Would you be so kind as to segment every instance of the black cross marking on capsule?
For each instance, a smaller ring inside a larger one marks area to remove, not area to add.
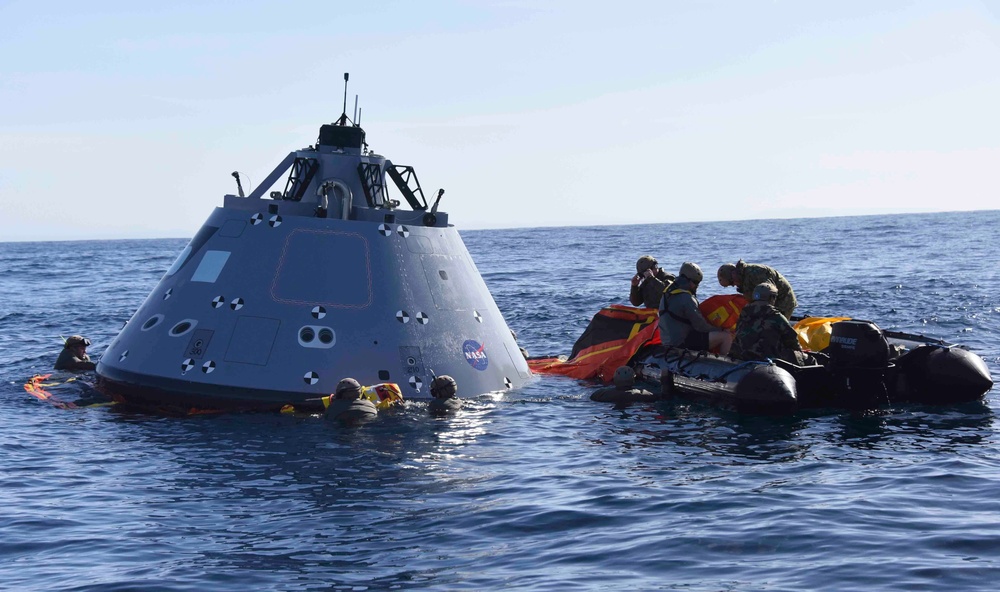
[[[379,225],[378,229],[380,233],[384,236],[388,237],[391,233],[391,229],[389,225],[384,223]]]
[[[238,310],[242,308],[244,304],[244,299],[237,297],[231,301],[230,305],[233,311]]]
[[[504,382],[506,389],[510,389],[512,386],[512,382],[509,378],[505,376],[504,378]]]
[[[270,227],[276,227],[280,225],[282,221],[281,216],[276,214],[270,217],[268,223]]]
[[[422,388],[423,384],[421,378],[416,376],[412,376],[408,378],[408,382],[412,387],[418,391]]]
[[[255,213],[250,219],[251,225],[255,226],[261,223],[263,219],[263,215],[259,213]]]
[[[194,360],[190,358],[183,360],[181,367],[182,374],[185,374],[195,366]]]
[[[311,371],[304,374],[303,378],[306,384],[312,385],[316,384],[319,380],[319,375],[315,372]]]
[[[421,324],[426,324],[429,322],[429,318],[426,314],[422,312],[417,312],[416,317],[417,321]]]
[[[123,362],[127,357],[129,352],[130,351],[126,350],[120,355],[119,360],[119,362]]]
[[[207,374],[213,372],[216,367],[216,365],[214,361],[209,360],[202,365],[202,369],[203,373]]]
[[[172,287],[165,292],[163,296],[163,300],[165,300],[169,298],[172,294]]]
[[[397,227],[396,231],[398,235],[404,238],[408,237],[409,233],[408,227],[401,225]]]
[[[478,311],[474,311],[474,318],[475,318],[477,322],[482,323],[482,316]]]
[[[410,317],[406,311],[400,310],[395,315],[398,321],[404,324],[409,322]]]
[[[325,307],[321,306],[317,306],[312,309],[311,313],[313,317],[317,319],[323,319],[326,315],[326,311]]]
[[[225,297],[221,295],[219,295],[212,300],[212,307],[216,309],[221,307],[225,302]]]

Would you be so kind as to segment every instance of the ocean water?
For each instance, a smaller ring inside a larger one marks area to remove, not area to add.
[[[750,417],[685,403],[645,404],[619,409],[587,399],[594,386],[563,377],[540,377],[515,392],[472,398],[457,416],[433,419],[421,402],[359,428],[335,427],[318,418],[263,414],[163,417],[111,407],[62,410],[28,395],[21,386],[32,374],[48,371],[61,346],[59,335],[86,334],[98,356],[186,244],[186,239],[0,244],[0,589],[9,590],[860,590],[994,590],[1000,577],[1000,464],[996,388],[981,403],[952,407],[894,407],[863,414],[819,410],[784,418]],[[635,258],[650,252],[670,271],[691,259],[707,271],[701,297],[723,292],[711,279],[718,264],[742,258],[775,266],[793,283],[803,314],[840,314],[877,321],[881,326],[967,344],[985,359],[995,379],[1000,379],[1000,279],[996,248],[1000,211],[985,212],[632,226],[466,231],[462,235],[508,323],[532,355],[567,353],[594,313],[603,305],[625,301]]]

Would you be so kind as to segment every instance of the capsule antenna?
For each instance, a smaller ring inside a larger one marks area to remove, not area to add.
[[[347,89],[348,87],[349,73],[344,72],[344,91],[343,108],[342,115],[339,122],[340,125],[346,125],[347,118],[346,113]]]
[[[240,178],[240,175],[238,171],[231,172],[231,176],[235,178],[238,190],[238,194],[241,198],[245,197]]]
[[[354,114],[354,116],[353,120],[355,121],[355,125],[358,126],[359,125],[358,118],[358,95],[355,95]]]
[[[436,198],[431,209],[431,213],[436,213],[439,203],[445,192],[444,188],[439,188]]]

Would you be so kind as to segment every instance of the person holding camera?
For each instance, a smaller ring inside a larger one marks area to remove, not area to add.
[[[632,277],[629,301],[634,306],[642,306],[648,308],[657,308],[664,291],[675,279],[674,275],[666,273],[658,264],[657,260],[650,255],[644,255],[636,261],[636,275]]]

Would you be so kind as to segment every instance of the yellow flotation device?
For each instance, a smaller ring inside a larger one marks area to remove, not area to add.
[[[832,332],[832,324],[841,321],[850,320],[850,317],[807,317],[795,323],[794,328],[797,334],[800,345],[804,348],[816,352],[822,351],[829,345]]]
[[[366,399],[374,403],[378,410],[385,410],[403,403],[403,396],[400,387],[395,383],[382,383],[362,387],[362,398]],[[332,394],[321,398],[325,409],[328,408],[335,395]]]

